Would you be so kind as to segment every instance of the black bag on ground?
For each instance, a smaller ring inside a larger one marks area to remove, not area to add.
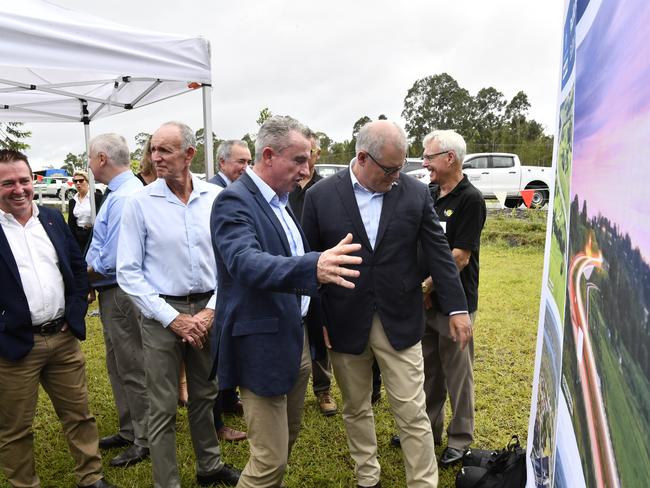
[[[526,483],[526,462],[525,449],[521,448],[518,437],[514,435],[505,450],[500,451],[478,450],[468,450],[463,457],[463,467],[456,477],[456,488],[524,488]]]

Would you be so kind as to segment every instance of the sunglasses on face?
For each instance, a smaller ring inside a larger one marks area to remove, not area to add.
[[[85,179],[74,179],[72,180],[74,184],[78,184],[82,183],[86,181]]]

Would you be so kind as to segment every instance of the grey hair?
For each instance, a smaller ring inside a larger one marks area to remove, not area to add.
[[[270,147],[275,151],[280,151],[287,147],[289,135],[292,131],[296,131],[308,139],[312,138],[313,133],[309,128],[295,119],[289,116],[272,116],[266,120],[259,130],[255,144],[255,162],[261,161],[262,154],[264,147]]]
[[[180,150],[185,151],[191,147],[196,148],[196,140],[195,135],[191,128],[187,125],[181,122],[175,121],[170,121],[162,124],[161,127],[169,126],[176,127],[179,131],[181,135],[181,145]]]
[[[248,145],[245,141],[241,140],[227,140],[222,142],[217,149],[216,158],[219,162],[221,159],[228,160],[231,156],[233,146],[239,146],[243,148],[248,149]]]
[[[454,151],[458,163],[462,164],[466,154],[466,143],[463,137],[453,130],[435,130],[425,136],[423,140],[423,145],[424,147],[433,141],[437,141],[440,147],[440,151]]]
[[[105,133],[94,137],[90,142],[89,146],[91,154],[97,154],[101,153],[105,154],[110,164],[114,166],[129,166],[131,162],[130,159],[130,153],[127,142],[123,136],[115,133]]]
[[[361,128],[357,134],[355,150],[357,154],[361,151],[368,152],[377,158],[381,158],[383,149],[385,145],[391,143],[396,144],[405,154],[407,150],[407,141],[405,132],[399,125],[394,122],[390,123],[398,130],[398,134],[397,138],[390,135],[388,139],[383,131],[371,131],[372,122],[368,122]]]

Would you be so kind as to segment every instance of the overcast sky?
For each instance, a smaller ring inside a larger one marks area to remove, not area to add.
[[[172,2],[168,0],[113,0],[109,2],[78,0],[52,0],[55,3],[124,24],[162,32],[204,36],[211,41],[213,84],[213,129],[219,138],[238,138],[257,129],[256,120],[261,109],[267,106],[274,114],[291,115],[337,141],[349,139],[354,122],[364,114],[374,119],[381,114],[399,121],[407,91],[417,79],[446,71],[473,95],[483,87],[493,86],[510,99],[521,89],[530,97],[531,115],[552,134],[555,118],[560,57],[563,0],[330,0],[325,2],[278,0],[251,1],[197,0],[190,2]],[[198,91],[91,123],[91,135],[111,131],[122,133],[132,147],[137,132],[153,132],[164,120],[183,120],[196,130],[202,126],[201,96]],[[28,155],[36,168],[50,162],[58,166],[68,152],[84,152],[82,124],[31,124]]]

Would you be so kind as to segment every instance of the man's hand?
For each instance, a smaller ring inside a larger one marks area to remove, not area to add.
[[[322,327],[323,333],[324,343],[326,348],[328,349],[332,349],[331,343],[329,337],[328,331],[326,327],[324,326]]]
[[[429,293],[423,295],[423,303],[425,310],[428,310],[432,308],[433,304],[432,300],[431,293]]]
[[[169,325],[170,329],[193,347],[197,349],[202,349],[207,337],[208,328],[203,323],[201,319],[181,312]]]
[[[213,324],[214,316],[214,309],[204,308],[192,317],[199,319],[204,326],[205,326],[208,333]]]
[[[339,242],[336,246],[323,252],[320,256],[317,265],[317,281],[322,284],[332,283],[345,288],[352,289],[355,287],[354,283],[347,281],[344,277],[356,278],[360,275],[359,271],[343,267],[343,265],[356,265],[361,264],[363,258],[356,256],[348,256],[348,254],[361,250],[361,244],[351,244],[352,240],[352,234],[348,233],[344,239]]]
[[[87,302],[88,304],[92,304],[96,299],[96,292],[94,288],[91,288],[88,293],[87,298]]]
[[[449,328],[451,337],[454,342],[459,342],[460,350],[464,350],[472,336],[472,326],[470,318],[466,312],[461,314],[457,314],[449,317]]]

